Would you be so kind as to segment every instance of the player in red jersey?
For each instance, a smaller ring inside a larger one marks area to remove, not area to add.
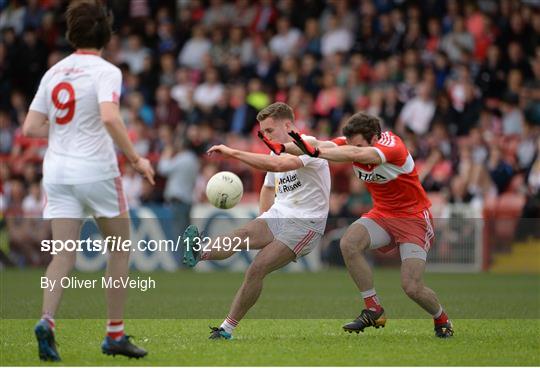
[[[355,320],[343,326],[344,330],[357,333],[370,326],[377,327],[384,327],[386,320],[385,315],[374,288],[372,272],[364,256],[365,249],[378,249],[384,252],[398,246],[402,260],[401,271],[402,288],[408,296],[434,317],[435,335],[443,338],[453,336],[453,328],[434,291],[424,285],[423,278],[427,254],[434,238],[433,221],[429,208],[431,204],[419,180],[414,161],[400,137],[388,131],[382,133],[379,118],[360,112],[350,118],[343,130],[344,136],[328,142],[319,141],[291,132],[296,145],[289,144],[284,148],[287,152],[298,154],[303,153],[337,162],[352,162],[354,171],[357,177],[365,182],[374,202],[373,209],[352,224],[340,241],[340,247],[349,272],[364,298],[366,307]]]

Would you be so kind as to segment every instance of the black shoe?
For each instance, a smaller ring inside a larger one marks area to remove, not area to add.
[[[366,327],[372,326],[378,329],[380,327],[385,327],[386,319],[384,315],[384,310],[383,308],[378,312],[368,309],[364,309],[358,317],[353,321],[348,323],[343,326],[344,331],[348,331],[350,333],[354,332],[358,333],[363,331]]]
[[[452,323],[449,319],[448,322],[447,322],[443,324],[435,325],[435,336],[441,338],[448,338],[453,336],[454,332]]]
[[[211,331],[210,334],[209,339],[225,339],[227,340],[232,339],[232,334],[226,332],[223,328],[219,327],[210,327]]]
[[[138,359],[143,357],[147,355],[147,351],[143,349],[138,347],[129,341],[131,336],[125,334],[120,340],[116,340],[106,336],[102,344],[102,352],[107,355],[123,355],[130,358],[134,358]]]
[[[52,329],[47,321],[42,318],[36,325],[34,330],[38,343],[38,348],[39,358],[44,361],[61,361],[60,357],[56,348],[54,333]]]

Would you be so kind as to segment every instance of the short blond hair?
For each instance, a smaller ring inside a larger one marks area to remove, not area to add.
[[[260,122],[268,118],[272,118],[278,120],[284,120],[289,119],[292,123],[294,120],[294,114],[292,108],[288,105],[284,103],[280,102],[276,102],[262,109],[257,115],[257,121]]]

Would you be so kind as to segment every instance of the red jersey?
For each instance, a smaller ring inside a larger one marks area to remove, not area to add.
[[[374,146],[383,161],[378,165],[370,165],[353,162],[353,168],[357,177],[365,182],[374,202],[374,210],[391,217],[396,217],[396,214],[401,215],[417,214],[431,207],[431,203],[426,194],[420,182],[414,161],[400,137],[388,131],[382,133],[381,137]],[[331,140],[338,145],[346,145],[344,137]]]

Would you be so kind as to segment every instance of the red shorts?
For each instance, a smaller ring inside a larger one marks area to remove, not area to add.
[[[391,239],[391,243],[387,246],[382,247],[377,249],[385,253],[390,251],[395,247],[405,243],[411,243],[419,246],[428,252],[434,240],[434,235],[433,218],[431,212],[427,209],[421,212],[400,217],[393,217],[376,209],[373,209],[361,217],[370,219],[375,222],[383,229],[387,232]]]

